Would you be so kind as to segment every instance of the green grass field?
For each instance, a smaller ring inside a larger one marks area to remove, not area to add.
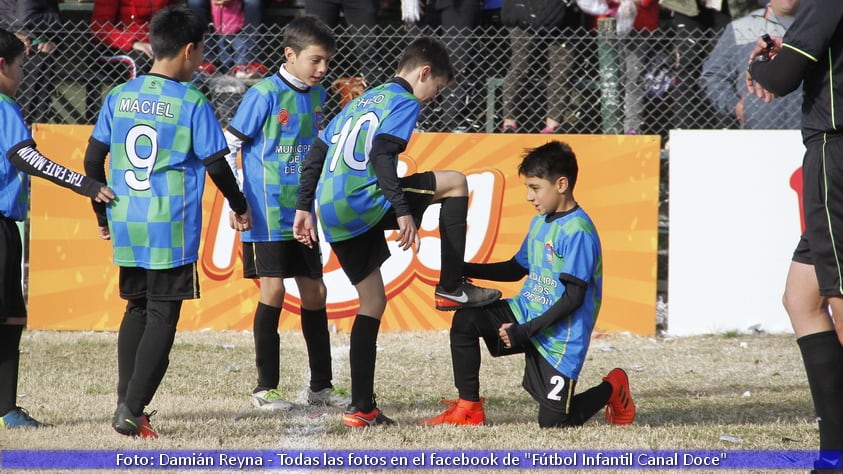
[[[523,367],[522,356],[494,359],[484,355],[480,387],[486,402],[488,426],[420,428],[415,423],[440,411],[439,398],[455,398],[446,331],[381,333],[375,385],[380,408],[400,426],[351,431],[340,424],[341,409],[302,406],[308,374],[304,343],[299,332],[282,332],[282,393],[299,405],[290,412],[260,413],[246,406],[256,377],[251,332],[179,332],[166,378],[148,409],[158,411],[151,421],[161,435],[158,440],[129,439],[116,434],[109,425],[116,401],[116,334],[83,332],[25,332],[22,347],[19,404],[40,420],[54,424],[50,429],[0,431],[0,446],[9,449],[203,450],[238,449],[395,450],[478,450],[482,449],[579,450],[814,450],[818,445],[818,434],[801,360],[793,335],[718,335],[683,338],[653,338],[617,334],[595,336],[578,385],[578,392],[597,384],[612,367],[626,368],[639,414],[633,426],[609,426],[600,413],[581,428],[539,430],[536,420],[537,405],[520,386]],[[332,334],[335,385],[349,388],[348,333]]]

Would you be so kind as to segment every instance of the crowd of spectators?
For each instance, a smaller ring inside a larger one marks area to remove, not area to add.
[[[401,48],[392,32],[433,34],[441,37],[451,51],[459,79],[423,114],[418,125],[423,130],[460,132],[489,130],[517,133],[664,133],[671,128],[799,128],[799,95],[772,105],[758,103],[741,91],[741,69],[745,67],[744,50],[761,34],[781,35],[792,19],[799,0],[447,0],[298,0],[185,0],[210,25],[202,80],[220,76],[244,81],[245,88],[224,89],[239,94],[255,80],[278,69],[270,62],[273,37],[290,17],[270,13],[283,6],[287,14],[314,14],[338,32],[340,50],[327,84],[365,84],[368,88],[391,77],[392,56]],[[147,71],[152,59],[147,24],[152,14],[175,0],[94,0],[89,25],[94,43],[92,65],[106,71],[113,82]],[[58,0],[0,0],[0,22],[29,42],[29,76],[44,79],[27,82],[41,91],[22,94],[25,117],[31,122],[56,121],[51,105],[40,104],[53,95],[53,57],[62,52],[60,10]],[[627,2],[634,5],[631,31],[620,32],[614,39],[617,91],[617,124],[601,128],[599,81],[605,80],[596,40],[599,18],[617,16]],[[348,88],[335,87],[335,106],[348,99]],[[596,4],[606,7],[604,12],[591,11]]]

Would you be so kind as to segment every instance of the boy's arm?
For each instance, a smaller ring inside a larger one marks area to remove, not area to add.
[[[80,194],[102,202],[108,202],[114,198],[114,193],[102,183],[89,178],[82,174],[54,162],[40,153],[35,147],[34,142],[26,141],[9,150],[7,157],[18,170],[30,175],[42,178]]]
[[[512,346],[525,345],[531,337],[566,318],[582,305],[586,294],[587,283],[568,275],[563,275],[559,278],[566,286],[566,290],[562,297],[540,316],[523,324],[514,324],[505,329]]]
[[[300,184],[298,194],[296,209],[302,211],[311,212],[316,189],[317,183],[322,171],[328,149],[328,145],[321,139],[317,138],[306,156],[300,176]]]
[[[385,197],[389,200],[395,211],[396,217],[411,215],[411,210],[402,190],[397,173],[397,166],[396,162],[398,155],[406,149],[407,141],[387,134],[380,134],[374,139],[370,153],[371,162],[380,187]]]
[[[518,281],[527,275],[527,269],[522,266],[516,261],[515,256],[511,259],[503,262],[487,263],[475,263],[465,262],[463,272],[464,276],[471,278],[477,278],[492,281]]]
[[[109,146],[100,142],[92,137],[90,137],[88,143],[84,159],[84,167],[86,175],[97,181],[103,182],[107,182],[105,167],[105,161],[106,157],[109,152]],[[92,207],[97,219],[98,226],[102,228],[108,226],[105,203],[92,200]]]
[[[218,155],[207,159],[204,162],[207,172],[216,186],[227,200],[231,209],[238,215],[245,215],[248,209],[246,198],[240,190],[234,175],[222,155]]]

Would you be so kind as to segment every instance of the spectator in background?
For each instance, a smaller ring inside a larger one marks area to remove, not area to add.
[[[520,91],[525,80],[533,80],[530,62],[535,55],[546,55],[548,63],[547,81],[545,90],[546,104],[544,123],[541,133],[553,133],[569,130],[572,125],[567,119],[575,114],[565,106],[571,104],[568,91],[572,89],[572,73],[577,62],[577,45],[570,40],[585,27],[586,16],[574,3],[570,5],[557,1],[549,3],[538,0],[504,0],[501,15],[502,22],[508,26],[511,54],[507,73],[504,79],[502,98],[503,102],[503,123],[500,131],[507,133],[520,132],[516,108]],[[560,27],[563,31],[552,31]],[[542,22],[536,24],[530,21]]]
[[[720,123],[705,123],[702,118],[716,115],[705,109],[708,105],[704,98],[704,94],[698,85],[702,64],[708,53],[701,45],[701,41],[706,39],[710,33],[720,31],[728,25],[733,16],[737,18],[745,15],[758,7],[757,0],[660,0],[661,6],[671,11],[670,25],[677,35],[676,42],[680,59],[675,92],[677,96],[674,106],[672,128],[700,128],[721,127]]]
[[[305,12],[316,16],[336,32],[336,28],[340,25],[341,14],[354,37],[354,52],[357,62],[355,76],[361,76],[370,87],[377,84],[391,75],[393,71],[386,70],[391,66],[391,59],[380,60],[382,55],[379,51],[377,35],[378,27],[377,19],[379,4],[379,0],[305,0]]]
[[[471,113],[471,84],[465,80],[466,74],[472,63],[472,40],[474,36],[474,30],[480,23],[483,4],[483,0],[433,0],[433,5],[438,14],[442,30],[442,38],[451,56],[454,67],[458,75],[458,81],[442,96],[443,117],[446,117],[446,131],[473,131],[474,126],[479,126]]]
[[[624,133],[633,135],[641,133],[644,108],[644,87],[641,81],[645,66],[645,58],[653,52],[655,42],[648,40],[659,25],[659,18],[660,10],[658,0],[632,0],[637,10],[631,33],[621,40],[621,58],[624,74],[624,120],[623,125]],[[620,0],[609,0],[608,3],[611,8],[617,8],[620,4]]]
[[[219,72],[232,74],[241,79],[254,79],[262,77],[268,70],[257,59],[259,52],[257,41],[262,19],[262,0],[188,0],[186,5],[210,25],[211,34],[206,37],[206,46],[205,57]]]
[[[27,80],[21,84],[17,100],[21,107],[24,118],[28,124],[37,123],[48,123],[53,120],[54,114],[52,103],[54,89],[55,61],[56,42],[61,23],[58,0],[0,0],[0,26],[14,33],[26,46],[26,59],[24,67]]]
[[[90,22],[93,35],[105,48],[104,57],[113,57],[114,61],[127,64],[130,70],[128,77],[124,76],[123,80],[147,72],[151,66],[153,57],[149,37],[149,29],[148,24],[154,13],[173,3],[172,0],[95,0]]]
[[[742,128],[753,129],[800,129],[802,96],[800,91],[768,104],[753,94],[748,93],[745,80],[748,56],[755,47],[757,38],[765,34],[781,37],[794,21],[799,0],[771,0],[766,8],[756,10],[746,16],[731,22],[726,28],[703,67],[703,72],[700,81],[705,90],[706,96],[720,114],[733,118]]]

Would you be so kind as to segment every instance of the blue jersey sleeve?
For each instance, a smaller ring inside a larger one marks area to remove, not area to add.
[[[32,140],[31,134],[22,116],[19,106],[10,100],[3,102],[0,108],[0,115],[4,130],[0,137],[3,142],[1,145],[4,155],[7,155],[9,151],[15,148],[20,144]]]
[[[194,152],[201,161],[218,155],[222,156],[228,152],[228,146],[224,135],[220,125],[215,116],[212,106],[210,102],[205,101],[196,107],[191,127]]]
[[[515,257],[516,262],[524,268],[530,269],[528,253],[528,249],[529,233],[523,240],[520,248],[516,254]]]
[[[392,99],[392,103],[386,109],[391,110],[385,119],[379,126],[376,134],[388,134],[409,141],[415,127],[421,108],[420,102],[414,98],[409,98],[404,95],[397,95]]]
[[[248,137],[253,138],[257,136],[261,131],[270,112],[270,104],[266,96],[256,87],[252,87],[246,93],[229,125],[233,129]]]
[[[114,114],[114,107],[117,95],[112,92],[107,95],[99,112],[97,121],[92,132],[92,138],[104,144],[111,145],[112,129],[112,121]]]
[[[572,232],[572,234],[565,236],[558,251],[560,254],[565,256],[565,260],[560,274],[565,274],[570,275],[584,282],[589,282],[594,274],[599,258],[600,251],[598,242],[593,234],[583,229]]]

